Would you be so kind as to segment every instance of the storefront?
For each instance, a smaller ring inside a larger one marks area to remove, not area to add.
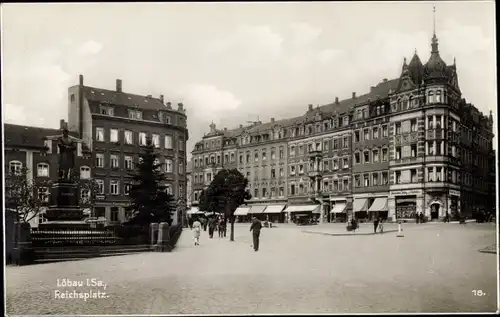
[[[283,223],[284,221],[284,217],[283,210],[285,207],[285,205],[267,205],[267,206],[263,212],[264,217],[265,215],[265,220],[268,221],[275,223],[280,222],[278,223]]]
[[[354,217],[358,220],[363,219],[363,220],[367,218],[368,214],[368,199],[366,198],[355,198],[353,207]]]
[[[246,222],[250,221],[250,217],[248,214],[250,207],[239,207],[235,210],[234,215],[235,217],[236,215],[236,222]]]
[[[368,210],[369,218],[371,220],[372,220],[379,218],[383,220],[387,220],[388,216],[388,208],[387,197],[378,197],[373,200]]]
[[[288,217],[291,221],[295,223],[297,222],[299,218],[306,218],[310,220],[319,219],[321,205],[289,205],[283,212],[289,215]]]
[[[266,205],[253,205],[248,212],[248,214],[251,218],[254,217],[255,217],[260,220],[263,221],[265,220],[263,213],[266,207]]]
[[[332,204],[332,208],[330,212],[330,222],[346,222],[347,217],[346,208],[347,204],[345,200],[339,201],[341,200],[337,201],[333,201]]]
[[[397,196],[395,197],[396,219],[412,219],[416,218],[417,206],[417,196],[415,195],[409,195],[407,196]]]

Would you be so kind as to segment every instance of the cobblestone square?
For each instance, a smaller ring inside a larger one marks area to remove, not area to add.
[[[495,255],[477,251],[496,242],[494,224],[441,224],[405,225],[403,238],[397,238],[395,232],[380,235],[334,236],[303,233],[304,227],[282,225],[276,228],[261,230],[261,249],[255,253],[251,247],[251,236],[247,224],[236,224],[235,243],[216,237],[208,240],[208,232],[202,232],[201,246],[193,246],[190,229],[184,230],[177,249],[171,253],[149,253],[19,267],[7,267],[6,276],[7,298],[7,314],[232,314],[285,313],[362,313],[403,312],[493,312],[497,310],[497,259]],[[106,299],[57,299],[53,293],[58,290],[97,291],[98,287],[57,287],[57,278],[74,280],[98,279],[106,283]],[[484,296],[474,296],[473,290],[482,290]]]

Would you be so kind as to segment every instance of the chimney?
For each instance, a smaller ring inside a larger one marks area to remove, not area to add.
[[[152,98],[152,95],[147,95],[146,97],[148,98]]]
[[[274,123],[275,122],[275,118],[271,118],[271,123]]]
[[[352,99],[356,99],[356,92],[352,92]]]
[[[185,111],[184,110],[183,105],[183,103],[178,103],[178,109],[177,110],[181,112]]]
[[[371,86],[370,88],[370,92],[373,93],[376,87],[375,86]]]
[[[335,97],[335,104],[338,105],[339,103],[339,98],[337,97]]]
[[[122,92],[122,80],[120,79],[116,79],[116,91],[118,92]]]
[[[61,119],[60,122],[60,128],[61,130],[64,129],[65,124],[65,120],[63,119]]]
[[[313,105],[311,104],[308,105],[308,110],[311,111],[313,110]]]
[[[383,81],[385,83],[389,80],[386,78],[384,78]]]
[[[226,128],[225,126],[224,131],[227,132],[227,127]]]
[[[80,74],[79,77],[79,86],[83,86],[84,82],[84,78],[82,74]]]
[[[164,101],[164,95],[160,95],[160,99],[163,105]]]
[[[171,106],[171,102],[167,102],[166,104],[168,109],[172,109]]]
[[[243,128],[243,125],[241,124],[240,123],[239,128]]]

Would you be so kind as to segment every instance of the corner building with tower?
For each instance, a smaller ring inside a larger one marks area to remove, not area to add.
[[[459,87],[456,63],[449,65],[439,56],[437,35],[432,36],[431,55],[426,64],[422,63],[416,51],[408,63],[405,57],[400,77],[389,80],[385,79],[360,97],[352,92],[352,98],[317,107],[310,105],[304,115],[295,118],[280,120],[271,119],[268,123],[257,122],[231,130],[225,129],[220,130],[212,123],[209,132],[195,146],[192,152],[193,163],[191,200],[195,206],[201,190],[209,184],[216,172],[222,168],[238,168],[248,179],[252,198],[248,203],[247,214],[265,214],[269,206],[283,206],[273,219],[280,221],[290,220],[294,213],[309,214],[325,221],[344,221],[354,216],[361,219],[371,219],[376,215],[389,220],[414,218],[421,211],[429,221],[455,215],[473,217],[480,212],[493,212],[495,201],[488,196],[495,191],[493,136],[493,118],[491,112],[487,117],[463,98]],[[237,214],[245,215],[244,211],[237,210]]]

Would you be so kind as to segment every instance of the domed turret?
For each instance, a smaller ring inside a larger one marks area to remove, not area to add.
[[[431,55],[428,61],[424,67],[424,80],[428,81],[431,80],[447,80],[447,65],[442,59],[439,54],[438,47],[438,39],[434,33],[432,40],[432,45]]]
[[[416,49],[414,55],[412,58],[409,65],[408,66],[408,70],[410,77],[414,83],[418,85],[422,83],[424,76],[424,67],[418,55],[417,54]]]

